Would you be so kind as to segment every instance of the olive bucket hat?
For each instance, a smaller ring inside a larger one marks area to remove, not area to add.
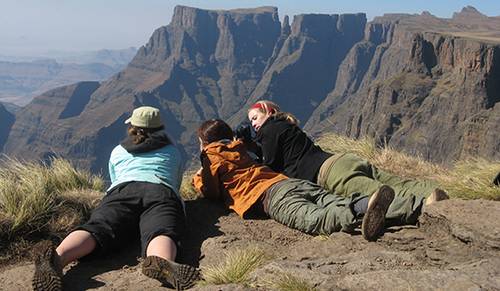
[[[132,116],[125,121],[125,124],[131,124],[131,125],[143,128],[158,128],[163,125],[160,116],[160,112],[158,108],[147,106],[142,106],[133,110]]]

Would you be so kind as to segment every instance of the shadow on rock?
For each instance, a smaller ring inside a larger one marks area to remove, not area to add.
[[[72,290],[86,290],[105,286],[106,282],[98,281],[94,276],[121,269],[125,270],[129,267],[133,268],[139,264],[138,258],[141,256],[139,238],[132,237],[129,244],[125,247],[118,249],[112,249],[108,254],[94,253],[80,260],[78,264],[67,271],[64,277],[64,284]],[[196,200],[186,201],[187,227],[185,236],[178,251],[177,261],[194,266],[199,266],[201,250],[201,246],[205,239],[223,234],[216,225],[220,216],[228,214],[222,204],[209,201],[205,199],[198,199]]]
[[[115,270],[124,269],[130,266],[134,266],[139,263],[137,258],[140,257],[140,241],[137,239],[132,239],[130,244],[125,247],[115,250],[111,250],[108,254],[94,253],[86,257],[81,259],[79,263],[66,272],[64,276],[64,285],[70,290],[86,290],[105,286],[106,283],[95,279],[94,276]]]
[[[201,254],[201,247],[204,241],[209,238],[219,236],[224,234],[219,229],[217,225],[220,217],[228,214],[228,212],[222,204],[223,203],[215,202],[205,199],[198,199],[194,200],[186,201],[187,229],[185,239],[183,240],[178,259],[179,262],[195,266],[199,266],[199,261],[202,259]]]

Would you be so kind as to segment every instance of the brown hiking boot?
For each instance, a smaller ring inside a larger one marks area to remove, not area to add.
[[[362,224],[361,228],[363,237],[369,241],[375,241],[381,233],[384,228],[385,220],[385,216],[389,207],[393,200],[395,195],[394,190],[390,187],[386,185],[382,185],[370,198],[368,204],[367,210],[363,218]]]
[[[147,256],[142,265],[142,273],[151,278],[158,280],[163,284],[173,286],[177,290],[183,290],[192,287],[201,277],[199,271],[195,268],[191,266],[177,263],[155,256]]]
[[[41,241],[34,246],[33,249],[35,268],[32,284],[33,290],[38,291],[62,291],[62,268],[60,264],[59,259],[52,242],[50,241]]]
[[[434,203],[440,201],[449,199],[449,197],[447,193],[443,190],[438,188],[436,188],[431,194],[428,198],[426,198],[425,204],[426,206]]]

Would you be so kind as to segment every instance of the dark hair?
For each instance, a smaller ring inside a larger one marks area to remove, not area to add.
[[[198,129],[198,136],[202,141],[205,145],[213,142],[225,139],[233,139],[233,132],[230,126],[222,120],[218,119],[212,119],[204,122],[201,125]]]
[[[144,128],[131,125],[130,125],[127,130],[127,134],[131,139],[133,144],[137,145],[143,142],[153,133],[157,131],[165,129],[163,125],[159,127],[155,128]]]

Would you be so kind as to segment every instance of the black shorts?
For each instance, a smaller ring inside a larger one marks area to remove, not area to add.
[[[164,235],[170,237],[178,246],[185,227],[185,216],[182,202],[175,192],[165,185],[143,182],[131,182],[120,184],[104,197],[100,204],[92,213],[89,221],[76,229],[89,231],[96,240],[99,247],[103,252],[127,243],[127,239],[140,233],[141,243],[141,252],[144,257],[148,244],[155,236]]]

